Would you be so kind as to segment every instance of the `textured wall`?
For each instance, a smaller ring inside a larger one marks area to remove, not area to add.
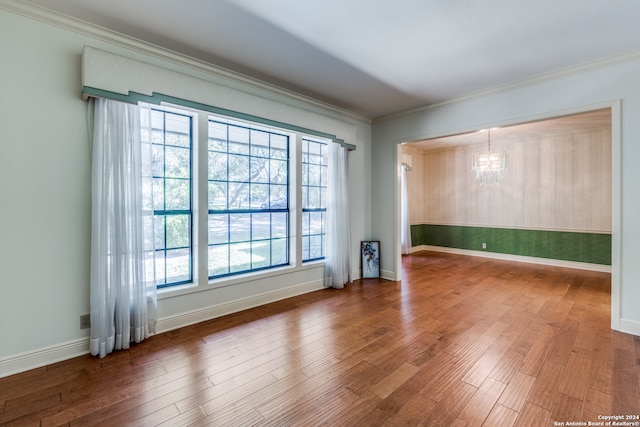
[[[417,246],[425,245],[490,252],[514,255],[605,265],[611,265],[611,234],[533,230],[481,227],[418,224],[412,226],[412,245]],[[482,248],[483,242],[487,248]]]
[[[609,128],[590,132],[579,132],[557,136],[529,138],[508,143],[492,140],[492,151],[507,151],[507,168],[500,185],[480,185],[475,179],[470,167],[473,155],[486,149],[486,145],[468,145],[450,149],[416,152],[409,144],[402,148],[412,154],[413,168],[408,177],[411,224],[443,224],[607,233],[611,233],[611,132]]]

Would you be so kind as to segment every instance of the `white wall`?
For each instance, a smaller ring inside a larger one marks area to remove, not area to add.
[[[352,196],[352,253],[354,271],[358,268],[359,241],[370,237],[370,151],[371,125],[362,118],[319,103],[228,76],[219,76],[204,65],[180,60],[179,55],[159,51],[124,38],[48,15],[33,19],[0,8],[0,52],[2,56],[0,112],[0,376],[88,352],[88,330],[79,329],[79,316],[89,312],[90,215],[91,206],[90,177],[91,150],[87,130],[87,104],[81,100],[81,56],[84,45],[89,45],[232,86],[238,90],[295,107],[300,116],[317,115],[319,126],[323,116],[348,123],[353,127],[353,140],[345,142],[358,146],[350,155],[350,188]],[[161,295],[159,302],[159,329],[166,330],[271,300],[321,287],[322,267],[273,275],[254,281],[235,279],[236,285],[221,287],[205,287],[199,292],[177,292]]]
[[[640,159],[640,87],[637,80],[640,75],[640,57],[631,57],[616,62],[612,61],[519,84],[391,118],[374,123],[373,134],[372,170],[377,172],[373,175],[372,226],[385,248],[398,248],[397,229],[387,225],[396,222],[397,213],[393,201],[397,198],[396,159],[398,142],[465,132],[491,127],[518,123],[609,106],[613,107],[614,115],[612,141],[613,148],[612,235],[612,327],[640,335],[640,265],[638,258],[640,251],[640,200],[637,193],[640,180],[640,169],[635,165]],[[382,251],[382,264],[392,277],[400,277],[398,251]],[[620,126],[615,118],[619,114]]]

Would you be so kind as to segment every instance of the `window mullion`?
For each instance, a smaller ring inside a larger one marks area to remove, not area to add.
[[[208,280],[208,224],[209,222],[208,213],[208,116],[205,112],[200,112],[194,118],[195,122],[194,126],[193,147],[194,159],[193,182],[194,186],[193,191],[193,202],[194,200],[192,223],[194,224],[193,237],[193,258],[194,266],[193,271],[195,284],[206,284]]]
[[[290,179],[290,187],[293,193],[290,198],[294,202],[290,205],[292,210],[290,214],[292,231],[291,235],[296,237],[291,242],[292,253],[295,254],[291,264],[302,265],[302,234],[303,214],[302,209],[304,205],[302,201],[302,176],[303,172],[302,167],[302,162],[303,142],[301,134],[296,134],[291,155],[291,163],[295,169]]]

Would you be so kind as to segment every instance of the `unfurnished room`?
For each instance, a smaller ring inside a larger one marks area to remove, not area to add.
[[[639,3],[635,0],[495,1],[369,0],[184,0],[0,0],[0,358],[0,426],[640,426],[640,166],[640,39],[638,32]]]

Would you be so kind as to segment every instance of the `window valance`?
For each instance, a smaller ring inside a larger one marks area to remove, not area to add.
[[[329,139],[351,150],[356,149],[354,145],[345,143],[345,139],[351,139],[355,133],[355,125],[303,109],[215,82],[91,47],[85,46],[82,60],[83,98],[98,97],[133,103],[141,101],[155,104],[166,103],[180,105],[226,116],[290,130]]]

